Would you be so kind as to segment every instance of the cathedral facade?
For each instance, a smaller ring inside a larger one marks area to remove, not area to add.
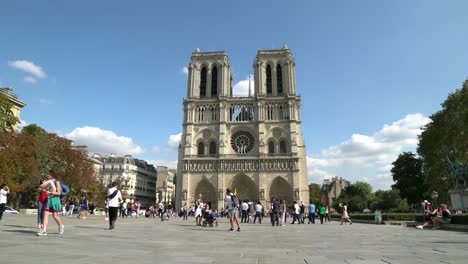
[[[259,50],[254,63],[254,90],[253,95],[242,97],[233,96],[232,76],[229,59],[226,52],[201,52],[198,48],[192,55],[188,70],[187,98],[183,102],[184,109],[183,130],[178,157],[176,203],[177,208],[184,204],[193,205],[198,195],[202,194],[204,201],[212,204],[213,209],[223,209],[226,188],[230,188],[236,193],[240,200],[261,201],[264,206],[270,204],[271,198],[285,199],[289,205],[293,200],[308,202],[309,198],[306,152],[301,129],[300,106],[300,96],[296,95],[295,61],[289,48],[285,45],[282,49],[272,50]]]

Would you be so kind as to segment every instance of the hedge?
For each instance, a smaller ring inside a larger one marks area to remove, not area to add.
[[[420,214],[408,213],[382,213],[382,221],[409,221],[424,222],[424,215]],[[454,224],[468,225],[468,214],[463,214],[461,215],[452,215],[451,219],[451,223]],[[367,220],[374,221],[376,215],[372,214],[350,214],[351,219],[363,220]],[[342,218],[340,215],[331,215],[331,218],[336,219]]]

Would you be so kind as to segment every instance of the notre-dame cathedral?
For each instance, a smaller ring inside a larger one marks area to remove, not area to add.
[[[307,203],[309,199],[306,152],[301,129],[300,98],[296,93],[295,62],[290,49],[285,45],[282,49],[268,50],[259,50],[254,63],[254,94],[244,97],[233,96],[232,76],[229,59],[226,52],[202,52],[198,49],[193,53],[188,68],[187,98],[183,102],[184,109],[183,130],[178,156],[176,208],[185,204],[193,205],[198,194],[202,194],[204,201],[211,202],[213,209],[220,209],[224,207],[225,192],[228,187],[235,191],[240,200],[261,201],[264,206],[269,205],[272,197],[282,199],[290,203],[295,200]]]

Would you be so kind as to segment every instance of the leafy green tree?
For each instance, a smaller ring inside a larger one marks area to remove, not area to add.
[[[39,183],[39,179],[46,176],[48,170],[53,169],[59,175],[58,180],[62,181],[71,187],[71,195],[79,196],[85,194],[91,199],[103,200],[102,193],[102,188],[96,180],[94,168],[86,153],[73,147],[71,141],[65,138],[60,137],[55,134],[49,133],[34,124],[23,128],[23,133],[0,133],[0,178],[0,182],[6,182],[11,187],[12,195],[11,201],[15,203],[17,208],[21,208],[34,206],[37,194],[36,190]]]
[[[400,154],[396,160],[392,163],[393,167],[391,171],[395,183],[392,188],[399,191],[401,198],[406,198],[408,202],[412,205],[418,204],[422,201],[424,197],[427,192],[427,187],[424,181],[424,175],[422,169],[423,164],[422,159],[416,157],[414,153],[409,152],[405,152]]]
[[[320,185],[315,183],[311,183],[310,185],[309,183],[309,200],[308,202],[312,201],[312,202],[316,203],[316,204],[321,202],[321,189]]]
[[[14,115],[12,111],[13,103],[9,100],[7,96],[1,92],[0,93],[0,132],[11,132],[13,131],[15,126],[19,121],[19,119]]]
[[[434,114],[430,117],[432,121],[423,128],[423,132],[419,137],[419,142],[417,151],[423,161],[423,172],[425,176],[425,182],[428,187],[428,194],[433,191],[437,191],[439,195],[437,203],[449,202],[448,190],[450,186],[449,178],[451,170],[450,161],[457,161],[468,162],[468,80],[466,80],[461,88],[452,93],[448,97],[442,104],[442,109]]]

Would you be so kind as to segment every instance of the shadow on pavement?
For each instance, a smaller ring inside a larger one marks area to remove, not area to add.
[[[27,226],[16,225],[12,225],[6,224],[8,225],[3,225],[6,226],[13,227],[26,228],[31,229],[35,227]]]
[[[38,231],[26,230],[4,230],[3,232],[21,233],[28,234],[36,234],[37,232]]]

